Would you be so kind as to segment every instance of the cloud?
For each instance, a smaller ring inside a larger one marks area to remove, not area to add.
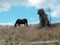
[[[7,2],[3,3],[2,1],[0,4],[0,11],[7,11],[10,7],[9,3]]]
[[[28,1],[32,7],[33,6],[34,6],[38,8],[45,8],[43,9],[48,8],[50,8],[51,11],[50,14],[52,17],[60,17],[60,9],[59,11],[60,7],[60,0],[30,0]],[[48,10],[48,12],[49,12],[49,11]]]
[[[0,23],[0,25],[15,25],[12,23]]]
[[[28,1],[26,0],[0,0],[0,12],[4,11],[8,11],[11,7],[12,6],[20,6],[22,3],[22,5],[26,3]]]
[[[27,1],[31,4],[29,5],[36,6],[38,8],[44,8],[48,6],[51,7],[53,7],[57,5],[59,0],[55,1],[57,0],[29,0]]]
[[[54,17],[58,17],[59,19],[60,15],[60,11],[59,8],[60,10],[60,5],[56,6],[53,10],[53,12],[51,12],[51,16]]]
[[[60,9],[59,11],[60,7],[60,0],[0,0],[0,12],[4,11],[8,11],[11,7],[12,6],[18,6],[23,5],[28,7],[29,6],[33,7],[31,6],[33,6],[39,9],[40,8],[44,8],[44,9],[49,7],[51,10],[51,14],[49,14],[53,17],[60,17]]]

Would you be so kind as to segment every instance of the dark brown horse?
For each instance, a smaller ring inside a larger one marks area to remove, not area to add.
[[[20,26],[22,24],[26,25],[27,26],[28,26],[28,22],[27,19],[23,18],[25,19],[17,19],[15,23],[15,28],[18,24]]]
[[[38,11],[40,23],[41,23],[41,27],[45,27],[46,26],[50,27],[49,21],[47,15],[44,10],[45,9],[39,9]]]

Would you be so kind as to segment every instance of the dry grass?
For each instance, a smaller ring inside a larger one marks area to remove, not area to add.
[[[16,44],[19,43],[19,42],[24,40],[25,41],[30,41],[28,40],[33,41],[40,40],[40,41],[53,40],[60,40],[60,26],[51,27],[51,28],[46,27],[41,29],[39,29],[39,25],[37,24],[33,25],[34,24],[29,25],[28,27],[24,26],[19,27],[15,28],[14,26],[7,26],[9,25],[5,26],[0,26],[0,40],[1,38],[5,40],[5,42],[8,42],[8,44],[10,40],[10,42],[15,41],[16,41]],[[10,43],[11,45],[12,45],[12,43]],[[14,44],[15,45],[15,42]],[[7,45],[7,44],[6,43],[6,45]]]

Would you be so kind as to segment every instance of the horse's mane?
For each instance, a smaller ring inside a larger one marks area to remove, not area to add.
[[[46,14],[44,10],[43,9],[39,9],[38,12],[38,13],[41,17],[42,14]]]

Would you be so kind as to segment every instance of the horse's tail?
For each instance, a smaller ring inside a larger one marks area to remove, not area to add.
[[[28,20],[26,20],[26,26],[28,26]]]
[[[28,26],[28,22],[27,21],[26,26]]]

